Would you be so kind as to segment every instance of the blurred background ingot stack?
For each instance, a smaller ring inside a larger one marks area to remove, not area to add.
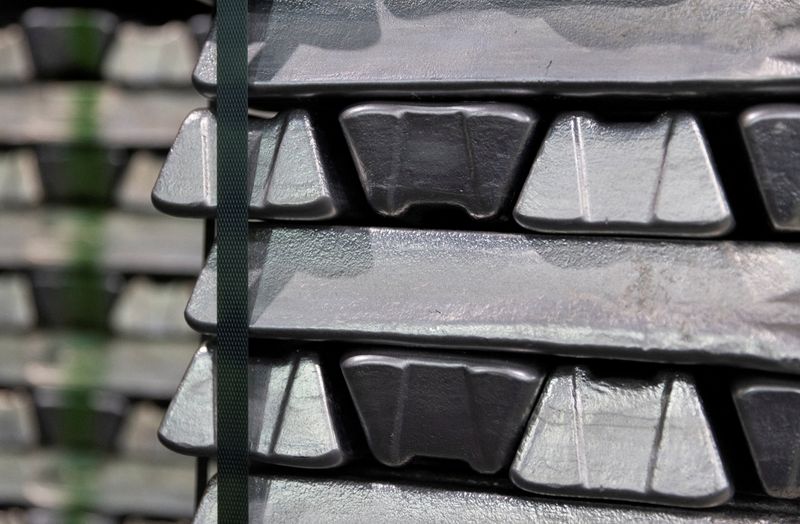
[[[203,5],[188,2],[156,9],[108,3],[108,10],[54,1],[21,5],[0,5],[0,358],[0,522],[157,522],[189,519],[194,509],[194,466],[192,460],[167,451],[156,439],[158,425],[198,341],[182,319],[193,276],[199,270],[203,249],[202,224],[166,218],[153,209],[149,195],[164,158],[186,113],[205,104],[190,86],[191,73],[210,22]]]

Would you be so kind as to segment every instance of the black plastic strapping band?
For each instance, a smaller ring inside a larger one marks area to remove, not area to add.
[[[217,241],[217,285],[218,349],[216,355],[216,381],[218,469],[218,522],[241,524],[248,522],[248,374],[247,223],[248,219],[247,168],[247,0],[216,0],[217,48],[217,197],[218,204]]]

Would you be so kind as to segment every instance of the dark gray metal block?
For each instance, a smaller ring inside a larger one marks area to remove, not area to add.
[[[692,379],[679,373],[662,373],[657,380],[601,379],[591,376],[584,368],[558,368],[550,378],[535,409],[510,472],[511,479],[520,488],[536,493],[560,496],[613,499],[688,507],[711,507],[727,502],[733,492]]]
[[[373,103],[353,106],[341,114],[340,120],[369,203],[380,214],[397,217],[415,206],[446,205],[460,207],[477,220],[496,216],[508,201],[518,175],[537,117],[527,108],[506,104],[474,104],[442,105]]]
[[[507,349],[573,356],[693,363],[712,363],[800,373],[800,248],[785,244],[730,242],[663,242],[592,238],[556,238],[481,232],[346,227],[278,228],[251,225],[249,263],[250,335],[257,337],[276,337],[309,340],[340,340],[465,349]],[[216,331],[217,249],[212,249],[187,307],[186,318],[195,329],[208,333]]]
[[[710,524],[795,523],[797,519],[797,508],[776,504],[720,508],[712,512],[706,511],[627,505],[512,495],[481,490],[477,488],[452,488],[399,482],[270,476],[250,476],[249,489],[250,522],[254,524],[312,522],[341,523],[389,523],[406,524],[451,522],[558,523],[574,523],[599,524],[619,523],[646,524],[654,522],[670,524]],[[212,524],[218,522],[217,513],[218,492],[216,479],[212,479],[195,516],[194,524]]]
[[[251,97],[294,97],[332,94],[352,97],[439,94],[466,96],[493,94],[604,94],[693,95],[719,92],[734,93],[788,90],[798,92],[800,34],[794,2],[719,0],[619,0],[615,2],[498,0],[420,1],[331,0],[323,1],[274,0],[250,3],[248,31],[249,55],[249,91]],[[208,96],[216,96],[216,29],[212,29],[195,71],[195,85]]]
[[[37,72],[37,76],[52,78],[68,75],[98,75],[102,58],[116,30],[118,18],[110,12],[98,10],[63,8],[33,8],[26,11],[20,20],[27,36],[31,53]]]
[[[45,144],[36,147],[39,170],[41,174],[41,182],[48,202],[74,204],[107,205],[111,203],[111,197],[120,175],[129,158],[128,152],[118,148],[110,148],[89,144]]]
[[[340,364],[372,452],[378,460],[390,466],[402,466],[416,456],[462,460],[480,473],[495,473],[509,464],[536,398],[543,376],[538,367],[519,360],[482,358],[473,356],[436,354],[400,350],[394,351],[365,350],[345,355]]]
[[[594,232],[598,233],[685,236],[714,236],[724,234],[733,227],[733,219],[702,133],[696,120],[687,113],[667,113],[648,123],[608,123],[595,120],[592,116],[578,113],[559,116],[551,128],[537,157],[514,210],[514,217],[520,225],[533,230],[548,232]]]
[[[755,107],[745,112],[740,119],[740,123],[756,178],[773,227],[781,231],[800,231],[800,105],[771,105]]]
[[[301,220],[321,220],[333,218],[342,214],[348,205],[340,182],[334,177],[309,115],[305,110],[290,110],[270,119],[250,118],[248,135],[249,163],[248,190],[250,194],[250,218]],[[158,209],[173,215],[195,217],[212,217],[216,215],[216,166],[216,128],[216,117],[209,110],[197,110],[190,114],[184,122],[153,190],[152,201]]]
[[[350,454],[337,411],[323,377],[318,358],[313,352],[295,351],[288,355],[277,357],[251,357],[249,364],[249,409],[250,453],[254,460],[274,464],[305,468],[327,468],[339,466],[348,460]],[[199,349],[185,375],[159,429],[159,438],[169,448],[180,453],[199,456],[212,455],[216,452],[216,405],[214,395],[214,346],[206,345]]]
[[[800,415],[800,383],[792,381],[755,378],[741,381],[733,387],[733,397],[761,482],[768,494],[774,497],[787,498],[800,498]]]

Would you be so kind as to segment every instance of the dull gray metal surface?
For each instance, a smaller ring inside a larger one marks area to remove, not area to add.
[[[50,78],[73,75],[96,75],[99,71],[101,61],[117,27],[118,17],[108,11],[89,9],[53,8],[36,7],[26,11],[20,20],[26,34],[31,54],[36,68],[37,76]]]
[[[667,113],[650,122],[602,122],[586,114],[574,113],[559,116],[553,124],[537,157],[514,210],[514,219],[524,227],[543,232],[629,234],[708,237],[724,234],[733,227],[733,219],[702,132],[694,117],[685,113]]]
[[[30,280],[22,274],[4,273],[0,275],[0,329],[3,333],[24,332],[34,327],[37,320],[37,314]]]
[[[523,350],[573,356],[694,363],[711,363],[800,373],[800,271],[800,248],[784,244],[732,242],[639,241],[602,238],[555,238],[480,232],[345,227],[271,228],[253,224],[250,234],[249,268],[250,335],[257,337],[275,337],[311,340],[344,340],[438,347]],[[213,247],[187,307],[186,318],[195,329],[210,333],[216,330],[216,296],[217,252]]]
[[[180,338],[193,338],[193,332],[186,324],[183,314],[184,308],[190,297],[192,289],[192,282],[183,280],[160,282],[141,276],[133,277],[126,285],[110,311],[110,328],[117,336],[160,340]]]
[[[203,224],[198,221],[177,219],[161,216],[114,212],[104,214],[65,209],[35,210],[0,212],[0,268],[7,269],[21,268],[42,270],[64,269],[75,263],[75,257],[90,252],[97,255],[96,261],[99,270],[118,273],[185,276],[194,276],[202,265],[203,237]]]
[[[755,107],[745,112],[739,120],[750,157],[752,166],[773,227],[781,231],[800,231],[800,105],[771,105]]]
[[[365,350],[347,354],[342,358],[341,367],[372,452],[379,461],[390,466],[402,466],[416,456],[462,460],[480,473],[495,473],[509,464],[535,401],[544,376],[539,367],[523,360],[482,358],[477,356],[439,354],[400,350]]]
[[[733,386],[733,397],[762,485],[770,496],[784,498],[800,498],[800,477],[797,472],[800,467],[800,383],[792,381],[763,378],[754,378],[741,381]]]
[[[560,496],[625,500],[685,507],[713,507],[724,503],[732,496],[733,491],[692,379],[683,374],[664,372],[653,381],[621,378],[596,378],[582,367],[557,369],[551,376],[531,417],[529,425],[510,472],[511,479],[518,487],[535,493]]]
[[[800,33],[794,2],[722,0],[622,0],[611,3],[591,0],[529,2],[525,0],[429,0],[410,2],[403,0],[336,0],[304,2],[279,0],[252,3],[249,11],[248,44],[250,97],[290,97],[332,94],[349,96],[442,94],[469,96],[489,93],[624,94],[668,95],[798,89]],[[216,81],[216,28],[212,28],[194,74],[195,85],[206,95],[214,96]]]
[[[250,194],[249,216],[253,218],[299,220],[323,220],[337,217],[345,211],[347,204],[343,188],[332,172],[330,163],[319,141],[310,116],[306,110],[290,110],[270,119],[250,117],[248,137],[249,163],[248,190]],[[152,201],[158,209],[169,214],[192,217],[212,217],[216,215],[217,183],[216,117],[210,110],[197,110],[190,114],[184,122],[153,190]]]
[[[101,65],[101,73],[107,80],[137,87],[168,86],[188,86],[199,52],[195,37],[187,24],[179,21],[172,21],[160,26],[149,26],[130,21],[121,23]]]
[[[517,179],[537,118],[533,112],[524,107],[506,104],[464,104],[446,105],[371,103],[351,107],[341,114],[340,121],[369,203],[378,213],[389,216],[398,216],[417,206],[458,206],[477,220],[496,216],[508,202]]]
[[[5,209],[31,207],[40,203],[43,197],[43,188],[36,156],[33,150],[26,148],[20,148],[7,151],[0,151],[0,205]]]
[[[312,352],[294,351],[287,355],[268,357],[251,357],[249,364],[249,409],[250,453],[253,460],[274,464],[304,468],[329,468],[341,465],[349,459],[350,452],[338,414],[322,372],[317,355]],[[205,345],[198,350],[184,377],[159,429],[159,439],[171,449],[180,453],[199,456],[212,455],[216,450],[216,406],[214,394],[214,345]]]
[[[47,82],[28,86],[24,89],[0,89],[0,122],[14,122],[14,125],[0,126],[0,142],[6,145],[59,144],[80,142],[98,144],[110,147],[135,148],[168,148],[174,139],[176,131],[187,114],[206,102],[189,89],[131,90],[105,84],[78,82]]]
[[[404,524],[453,522],[562,523],[618,523],[645,524],[655,522],[671,524],[713,524],[796,523],[796,509],[780,505],[734,506],[708,511],[611,504],[602,502],[572,501],[495,493],[473,489],[430,486],[400,482],[270,476],[250,476],[250,523],[282,523],[311,522],[342,523],[391,523]],[[217,482],[212,479],[195,516],[193,524],[212,524],[217,522]]]

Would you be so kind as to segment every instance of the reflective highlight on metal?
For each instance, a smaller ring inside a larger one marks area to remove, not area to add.
[[[800,497],[800,477],[798,473],[800,466],[800,382],[765,378],[754,378],[741,381],[733,387],[733,398],[762,484],[767,493],[774,497],[794,499]]]
[[[354,96],[444,94],[451,96],[493,94],[642,94],[666,96],[722,93],[797,91],[800,45],[796,6],[791,2],[720,0],[668,0],[597,2],[530,2],[523,0],[408,1],[404,0],[330,0],[323,2],[272,1],[252,3],[249,10],[249,88],[251,97],[289,97],[328,94]],[[217,30],[213,28],[194,72],[195,85],[206,95],[215,96]]]
[[[402,466],[416,456],[462,460],[480,473],[494,473],[509,464],[536,398],[544,376],[538,367],[520,360],[479,358],[474,356],[427,353],[403,350],[392,351],[366,350],[345,355],[341,362],[341,368],[365,431],[371,451],[379,461],[390,466]]]
[[[800,323],[800,248],[785,244],[733,242],[662,242],[582,238],[554,238],[481,232],[343,227],[275,228],[253,225],[250,234],[250,332],[252,336],[320,340],[341,340],[437,347],[522,350],[569,356],[713,364],[780,370],[785,373],[800,373],[800,332],[793,327]],[[187,307],[186,319],[198,331],[214,332],[216,319],[216,249],[212,249]]]
[[[188,85],[197,58],[198,50],[195,38],[187,24],[176,21],[160,26],[147,26],[132,22],[124,22],[120,25],[103,61],[102,74],[107,79],[125,84],[140,86],[167,85],[180,86]]]
[[[510,523],[553,522],[608,523],[612,522],[685,524],[695,522],[709,524],[749,524],[754,522],[796,523],[796,511],[783,505],[766,504],[718,509],[712,512],[705,511],[565,500],[519,496],[483,491],[478,488],[451,488],[399,482],[270,476],[250,476],[250,511],[252,523],[330,522],[335,523],[370,522],[393,523],[468,522],[506,522]],[[210,483],[193,522],[197,524],[212,524],[217,522],[217,488],[215,479]]]
[[[534,113],[523,107],[505,104],[472,104],[442,105],[374,103],[353,106],[341,114],[340,120],[369,203],[378,213],[389,216],[398,216],[417,206],[457,206],[476,219],[486,219],[497,215],[508,202],[537,118]]]
[[[274,464],[303,468],[329,468],[339,466],[348,460],[350,453],[337,412],[316,354],[305,351],[294,351],[286,356],[250,357],[249,372],[250,453],[253,460]],[[213,385],[215,349],[211,344],[199,348],[184,377],[159,429],[159,439],[169,448],[180,453],[199,456],[212,455],[216,450],[215,419],[217,406],[215,402]]]
[[[536,493],[560,496],[613,499],[688,507],[711,507],[727,502],[733,492],[692,379],[682,374],[662,372],[656,380],[594,378],[585,368],[558,368],[550,378],[535,409],[510,473],[512,482],[522,489]]]
[[[272,119],[250,118],[248,135],[249,165],[248,189],[250,193],[249,218],[299,220],[323,220],[337,217],[345,211],[347,204],[341,182],[334,177],[328,160],[319,141],[310,116],[305,110],[293,110],[280,113]],[[215,114],[207,110],[197,110],[190,114],[184,122],[153,190],[153,202],[158,209],[169,214],[192,217],[214,217],[217,210],[217,127]]]
[[[780,231],[800,231],[800,152],[800,105],[771,105],[755,107],[745,112],[739,120],[750,157],[752,166],[773,227]]]
[[[627,234],[707,237],[724,234],[733,227],[733,219],[698,122],[687,113],[666,113],[651,122],[601,122],[589,115],[576,113],[559,116],[551,128],[537,157],[514,210],[514,219],[528,229],[546,232]]]

